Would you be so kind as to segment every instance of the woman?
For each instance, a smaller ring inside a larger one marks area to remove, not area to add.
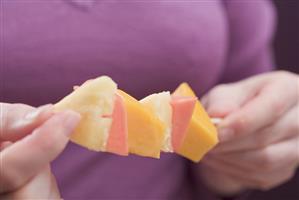
[[[1,64],[2,73],[1,102],[19,102],[35,106],[55,102],[70,92],[72,86],[90,78],[105,74],[109,75],[118,83],[120,88],[139,98],[151,93],[163,90],[173,90],[180,82],[188,81],[199,96],[205,95],[202,100],[211,116],[224,118],[219,127],[220,144],[199,164],[193,164],[175,155],[164,154],[159,161],[135,156],[121,157],[104,153],[93,153],[68,142],[68,138],[81,117],[70,111],[58,114],[52,112],[51,105],[35,108],[22,104],[1,104],[3,120],[1,139],[2,146],[1,159],[3,164],[1,176],[2,183],[1,196],[10,198],[118,199],[189,199],[193,198],[214,199],[225,197],[238,197],[251,190],[267,190],[282,184],[292,177],[299,163],[297,149],[299,129],[296,123],[296,114],[298,110],[298,76],[287,72],[269,72],[274,66],[271,54],[271,43],[274,27],[274,10],[269,1],[216,1],[177,2],[169,1],[46,1],[2,1],[3,29],[2,33]]]

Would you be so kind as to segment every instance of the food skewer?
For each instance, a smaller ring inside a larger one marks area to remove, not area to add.
[[[211,118],[211,122],[216,126],[218,126],[223,120],[223,118]]]

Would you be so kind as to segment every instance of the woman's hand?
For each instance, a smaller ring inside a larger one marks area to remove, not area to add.
[[[256,189],[267,190],[279,185],[289,180],[293,175],[299,164],[299,82],[298,75],[286,72],[274,72],[256,76],[243,81],[232,84],[222,85],[215,87],[203,100],[210,116],[223,118],[223,121],[218,126],[220,142],[218,146],[207,155],[200,166],[200,176],[209,187],[215,191],[221,194],[233,195],[243,190],[250,189]]]
[[[61,153],[69,140],[69,136],[73,131],[80,119],[80,115],[71,111],[56,113],[52,112],[52,105],[35,108],[22,104],[12,104],[0,103],[1,123],[0,146],[1,144],[0,155],[1,166],[0,177],[0,199],[59,199],[60,195],[56,183],[55,179],[51,172],[49,163]]]

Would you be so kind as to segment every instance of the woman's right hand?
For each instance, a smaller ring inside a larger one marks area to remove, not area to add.
[[[69,137],[80,120],[80,115],[72,111],[67,111],[54,114],[52,105],[48,105],[37,108],[35,108],[22,104],[12,104],[0,103],[0,111],[1,117],[0,126],[1,130],[0,139],[0,160],[1,164],[0,177],[0,199],[60,199],[60,195],[56,183],[55,179],[51,172],[49,163],[54,159],[62,152],[69,140]]]

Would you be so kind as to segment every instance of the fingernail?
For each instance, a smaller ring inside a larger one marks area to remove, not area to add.
[[[37,118],[43,113],[49,112],[52,111],[53,107],[53,105],[49,104],[42,106],[37,108],[33,111],[25,115],[24,119],[27,120],[32,120]]]
[[[220,128],[218,131],[218,135],[220,142],[223,142],[231,140],[234,136],[234,131],[232,129],[226,128]]]
[[[80,114],[73,111],[66,111],[61,115],[63,115],[62,118],[64,126],[67,131],[64,132],[67,137],[69,137],[71,135],[78,124],[81,118]]]

